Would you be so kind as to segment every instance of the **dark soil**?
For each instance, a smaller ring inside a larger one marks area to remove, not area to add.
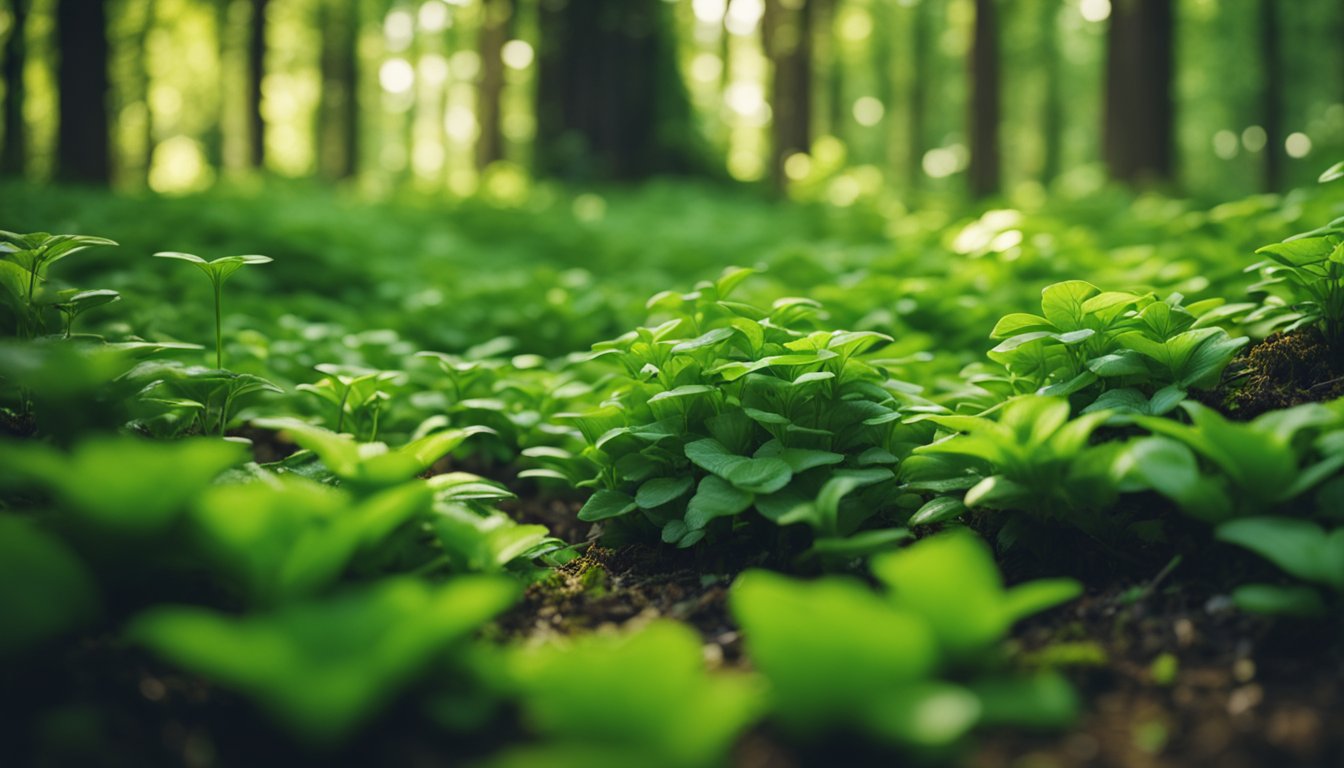
[[[1305,328],[1286,333],[1276,333],[1253,345],[1224,372],[1224,384],[1209,396],[1208,404],[1219,409],[1231,418],[1248,420],[1269,411],[1286,408],[1311,402],[1322,402],[1344,396],[1344,358],[1328,344],[1320,331],[1314,328]]]

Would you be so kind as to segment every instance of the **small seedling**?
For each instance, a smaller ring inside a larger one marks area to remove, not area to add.
[[[119,301],[121,297],[117,291],[108,289],[82,290],[70,289],[58,292],[61,300],[53,305],[65,317],[65,325],[64,338],[70,338],[74,319],[79,315],[92,308]]]
[[[213,287],[216,336],[216,368],[223,369],[222,348],[222,319],[221,315],[222,297],[222,286],[225,280],[244,265],[255,264],[265,264],[274,260],[269,257],[258,255],[242,255],[223,257],[211,261],[207,261],[193,254],[178,252],[157,252],[154,257],[175,259],[192,263],[204,272],[210,279]]]
[[[47,270],[57,261],[78,251],[97,246],[116,246],[116,242],[105,238],[79,235],[53,235],[41,232],[28,234],[0,231],[0,284],[12,294],[15,300],[24,302],[23,307],[16,307],[21,331],[30,337],[40,324],[39,312],[36,302],[36,294],[40,281],[45,280]]]

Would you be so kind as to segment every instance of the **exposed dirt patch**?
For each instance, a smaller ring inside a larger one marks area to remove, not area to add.
[[[1210,405],[1239,420],[1248,420],[1266,412],[1312,402],[1321,402],[1344,396],[1344,360],[1326,341],[1322,334],[1314,327],[1286,333],[1276,333],[1250,347],[1244,356],[1233,362],[1225,373],[1223,386],[1209,397]]]
[[[1086,596],[1072,606],[1021,628],[1017,637],[1025,660],[1073,660],[1071,673],[1086,707],[1080,724],[1068,733],[1036,736],[1020,732],[990,734],[970,762],[975,768],[1109,766],[1165,768],[1169,766],[1344,766],[1344,647],[1338,627],[1268,621],[1236,612],[1226,597],[1201,598],[1193,588],[1166,589],[1133,603],[1132,590],[1112,588]]]

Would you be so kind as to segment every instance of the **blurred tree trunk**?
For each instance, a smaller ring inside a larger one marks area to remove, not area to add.
[[[969,193],[973,199],[981,199],[997,193],[1001,187],[1000,170],[999,129],[1001,121],[999,63],[999,40],[997,0],[975,0],[974,34],[969,67],[970,113],[968,117],[970,144],[970,158],[967,181]]]
[[[910,190],[917,190],[922,186],[923,174],[923,156],[925,152],[925,127],[927,108],[929,72],[932,66],[927,32],[930,0],[919,0],[912,9],[911,37],[912,77],[908,117],[909,124],[908,169],[907,183]]]
[[[20,176],[25,172],[27,147],[27,135],[23,111],[26,91],[24,84],[24,70],[26,59],[26,21],[28,13],[28,0],[13,0],[11,7],[12,22],[3,52],[3,60],[0,64],[0,75],[5,82],[4,129],[4,143],[0,155],[0,174]]]
[[[1279,191],[1283,186],[1284,152],[1283,120],[1282,115],[1284,107],[1280,89],[1284,81],[1280,36],[1281,28],[1277,4],[1282,0],[1259,0],[1259,38],[1263,69],[1262,92],[1262,121],[1266,135],[1264,183],[1268,191]]]
[[[501,105],[505,76],[502,50],[508,36],[509,26],[508,21],[512,11],[510,0],[483,0],[483,18],[477,41],[481,64],[477,93],[477,117],[479,132],[476,149],[476,163],[478,168],[483,170],[492,163],[504,158],[504,145],[501,127]]]
[[[1061,58],[1059,42],[1059,17],[1060,3],[1056,0],[1043,0],[1041,24],[1043,44],[1041,54],[1044,60],[1045,94],[1044,113],[1042,122],[1044,151],[1042,171],[1042,183],[1048,185],[1058,177],[1062,166],[1063,112],[1061,85]]]
[[[678,69],[669,6],[664,0],[542,0],[539,12],[540,42],[537,91],[535,164],[538,174],[577,179],[637,180],[659,173],[705,173],[711,167],[701,151],[686,90]]]
[[[250,152],[250,163],[253,168],[262,169],[265,165],[265,122],[262,110],[262,89],[265,72],[268,0],[252,0],[249,38],[247,55],[248,69],[248,129]]]
[[[155,24],[157,7],[157,0],[143,0],[141,22],[136,31],[134,45],[139,54],[139,59],[129,83],[125,84],[126,103],[139,104],[143,107],[143,123],[140,140],[143,145],[143,153],[134,167],[135,174],[134,181],[137,186],[148,187],[155,146],[154,120],[149,97],[151,78],[148,52],[148,40]]]
[[[317,142],[318,154],[318,170],[323,177],[333,180],[347,179],[358,172],[359,138],[358,55],[360,24],[358,4],[342,0],[328,0],[318,5],[318,26],[322,34],[320,57],[321,85]]]
[[[812,82],[812,19],[815,0],[803,0],[787,4],[782,0],[766,0],[762,28],[764,50],[774,69],[771,90],[771,177],[777,189],[783,189],[787,183],[784,166],[789,156],[797,152],[807,153],[811,151]]]
[[[1113,0],[1108,33],[1104,139],[1104,155],[1112,177],[1130,183],[1171,181],[1174,173],[1173,110],[1171,89],[1173,70],[1173,0]]]
[[[105,0],[59,0],[56,9],[56,43],[59,56],[57,71],[58,102],[60,115],[57,142],[57,177],[62,180],[102,184],[110,183],[110,141],[107,15]]]

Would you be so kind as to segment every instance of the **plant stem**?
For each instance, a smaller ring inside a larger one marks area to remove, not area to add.
[[[217,278],[213,280],[215,312],[217,365],[217,369],[223,369],[222,358],[222,327],[221,314],[222,292],[222,281]]]

